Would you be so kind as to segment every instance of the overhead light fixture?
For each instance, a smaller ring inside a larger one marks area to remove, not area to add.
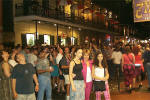
[[[42,22],[38,21],[39,24]]]
[[[57,24],[54,24],[54,26],[57,26]]]
[[[68,28],[71,29],[70,25]]]
[[[77,29],[80,31],[81,31],[81,28]]]

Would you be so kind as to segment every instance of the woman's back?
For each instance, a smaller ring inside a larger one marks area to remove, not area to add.
[[[133,54],[131,53],[127,54],[123,54],[124,65],[125,64],[133,64]]]
[[[141,64],[142,62],[142,58],[141,60],[142,56],[141,53],[137,53],[139,54],[135,55],[135,64]]]

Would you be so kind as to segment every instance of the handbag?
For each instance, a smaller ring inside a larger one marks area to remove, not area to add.
[[[101,91],[102,92],[106,90],[105,83],[105,81],[95,81],[94,79],[93,84],[93,91]],[[105,67],[104,69],[104,77],[105,75]]]

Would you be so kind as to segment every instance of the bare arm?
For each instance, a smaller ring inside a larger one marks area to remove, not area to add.
[[[38,69],[40,70],[37,70],[37,73],[40,74],[47,72],[51,72],[47,69],[45,70]]]
[[[108,70],[109,69],[105,68],[105,81],[109,79],[109,75]]]
[[[135,58],[134,54],[132,54],[133,58],[133,64],[135,64]]]
[[[124,59],[123,54],[122,56],[122,61],[121,65],[122,73],[123,71]]]
[[[33,74],[33,79],[36,85],[35,87],[35,91],[38,92],[39,88],[39,85],[38,80],[36,74]]]
[[[70,62],[69,72],[69,76],[72,88],[73,91],[76,91],[73,80],[73,69],[74,65],[75,65],[73,61]]]
[[[14,98],[16,99],[18,94],[17,95],[16,88],[16,79],[12,79],[12,90]]]
[[[66,69],[70,67],[68,66],[62,65],[61,67],[62,69]]]
[[[10,67],[8,63],[3,63],[2,66],[2,68],[4,72],[5,76],[9,78],[11,75],[10,71]]]
[[[36,85],[39,85],[38,80],[36,74],[33,74],[33,79]]]

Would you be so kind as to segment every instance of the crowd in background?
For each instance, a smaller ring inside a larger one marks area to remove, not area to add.
[[[91,91],[95,91],[96,96],[96,100],[101,100],[101,94],[104,93],[105,100],[110,100],[109,82],[117,80],[118,85],[118,89],[120,92],[120,80],[123,75],[124,79],[124,82],[127,92],[131,93],[136,87],[140,89],[143,85],[142,82],[147,75],[149,85],[148,89],[150,92],[150,52],[149,45],[144,46],[138,45],[125,45],[122,43],[118,43],[112,46],[110,45],[103,45],[99,46],[94,42],[88,45],[80,46],[33,46],[31,47],[18,45],[12,49],[5,49],[1,50],[0,55],[0,85],[0,97],[5,98],[2,100],[43,100],[45,96],[46,100],[52,100],[52,90],[56,90],[58,94],[62,93],[66,93],[66,100],[90,100]],[[93,90],[94,85],[96,85],[96,82],[99,82],[104,80],[105,86],[104,90],[101,88]],[[134,84],[139,84],[138,87]]]

